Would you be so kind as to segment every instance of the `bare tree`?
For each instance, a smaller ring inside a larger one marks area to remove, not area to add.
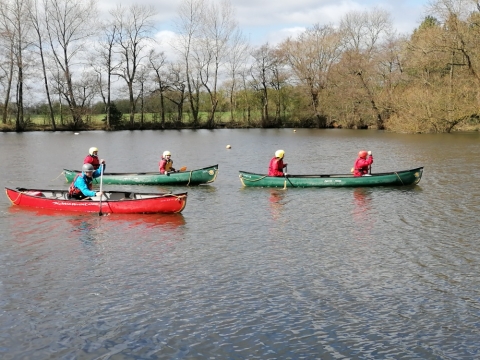
[[[0,6],[0,13],[2,22],[9,35],[9,39],[12,43],[11,48],[17,77],[16,96],[16,131],[24,131],[24,72],[26,65],[24,57],[24,52],[31,44],[29,37],[31,29],[31,24],[28,20],[28,10],[31,5],[29,0],[4,0]]]
[[[181,125],[183,118],[183,107],[185,102],[186,96],[187,81],[185,67],[183,63],[174,63],[169,65],[168,76],[167,82],[169,90],[165,93],[165,97],[177,106],[177,116],[176,123]]]
[[[42,72],[46,94],[49,112],[50,119],[52,126],[53,131],[56,131],[56,126],[54,113],[52,104],[48,82],[48,78],[47,74],[43,40],[44,36],[44,21],[45,17],[42,13],[43,9],[39,8],[38,0],[33,0],[30,8],[29,9],[29,17],[37,37],[37,41],[35,45],[37,46],[41,62]]]
[[[114,48],[116,39],[118,32],[118,25],[114,22],[107,22],[102,25],[101,32],[101,36],[97,45],[97,53],[91,61],[93,67],[97,73],[97,81],[101,97],[105,107],[106,117],[106,128],[111,129],[111,97],[112,75],[119,65],[119,64],[115,62],[115,55]],[[106,72],[106,85],[103,80],[104,72]]]
[[[82,120],[82,109],[77,102],[74,89],[73,73],[78,64],[82,60],[80,56],[88,44],[88,39],[96,33],[95,21],[96,7],[96,0],[43,0],[46,12],[46,25],[48,36],[54,59],[59,71],[60,78],[57,79],[58,83],[57,89],[68,103],[69,108],[73,121],[74,128],[79,126]]]
[[[226,65],[230,79],[229,95],[230,111],[231,122],[235,120],[234,114],[236,109],[236,91],[239,72],[241,72],[242,67],[245,68],[250,50],[247,41],[241,32],[237,28],[232,35],[231,40],[231,44],[228,52],[227,53]]]
[[[210,109],[207,121],[207,127],[212,128],[215,126],[215,115],[218,104],[218,84],[221,67],[226,61],[228,52],[230,48],[230,43],[235,31],[238,31],[232,6],[229,1],[225,0],[219,6],[213,2],[206,6],[205,11],[201,20],[200,33],[198,38],[194,45],[194,56],[199,70],[200,80],[209,95],[210,103]]]
[[[129,119],[131,128],[134,126],[134,118],[136,107],[136,98],[134,94],[134,83],[136,79],[137,71],[141,63],[148,55],[147,45],[153,40],[151,36],[154,29],[153,22],[153,18],[156,13],[153,7],[134,4],[128,8],[118,6],[112,13],[114,22],[118,29],[116,40],[116,50],[121,58],[119,69],[113,73],[124,79],[127,85],[129,94],[130,114]]]
[[[140,99],[140,128],[143,128],[145,121],[145,93],[150,91],[145,89],[146,85],[148,90],[148,82],[150,78],[151,73],[151,68],[141,63],[137,70],[137,74],[135,83],[138,88],[138,95],[135,100],[136,104]]]
[[[320,100],[322,91],[326,89],[328,85],[328,80],[332,65],[337,62],[341,54],[340,47],[340,34],[331,26],[321,26],[317,24],[299,35],[297,39],[288,39],[281,44],[280,48],[296,79],[296,83],[305,90],[310,98],[310,103],[313,114],[317,121],[318,127],[326,127],[325,110],[322,115]]]
[[[271,87],[272,79],[274,75],[274,69],[278,60],[274,49],[267,43],[255,49],[254,49],[251,55],[253,57],[254,61],[250,69],[250,74],[252,78],[252,86],[260,95],[262,108],[261,115],[261,119],[262,127],[266,127],[270,125],[269,106],[269,97],[268,88]]]
[[[163,69],[166,65],[166,58],[164,52],[158,53],[152,49],[149,54],[149,62],[155,74],[156,84],[156,88],[154,92],[159,94],[160,100],[161,126],[163,129],[165,126],[165,98],[164,94],[169,88],[167,81],[167,74]]]
[[[378,48],[379,42],[385,38],[391,31],[391,22],[389,14],[385,11],[380,9],[372,9],[374,10],[361,12],[355,11],[346,14],[341,20],[340,29],[342,35],[344,47],[344,52],[342,62],[342,66],[346,69],[351,81],[356,81],[363,91],[364,100],[368,102],[372,111],[375,115],[377,129],[384,129],[384,121],[381,110],[378,106],[375,92],[376,86],[376,82],[374,78],[373,63],[373,59]]]
[[[198,126],[199,120],[199,101],[200,85],[198,69],[192,66],[192,53],[194,44],[202,26],[206,9],[206,5],[205,0],[182,0],[178,10],[178,15],[175,24],[179,38],[172,45],[178,52],[184,64],[186,76],[186,83],[190,108],[193,119],[193,127]]]
[[[2,27],[0,40],[2,40],[0,44],[3,49],[1,53],[5,55],[0,64],[2,75],[0,75],[0,79],[4,87],[5,91],[2,113],[2,123],[6,124],[9,114],[10,101],[11,91],[14,73],[15,60],[14,53],[14,43],[12,40],[13,33],[9,26],[9,22],[3,22],[2,20],[1,27]]]

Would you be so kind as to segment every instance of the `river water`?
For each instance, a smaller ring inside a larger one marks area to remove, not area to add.
[[[61,174],[62,168],[79,168],[90,146],[98,146],[100,157],[106,159],[108,172],[155,171],[162,151],[170,150],[176,167],[187,166],[189,170],[219,163],[219,176],[213,184],[199,187],[125,187],[135,191],[188,191],[188,204],[181,215],[75,215],[13,207],[5,196],[0,196],[0,359],[471,359],[480,357],[480,247],[479,234],[480,200],[480,133],[425,135],[402,135],[375,131],[291,129],[273,130],[149,131],[0,134],[0,185],[9,187],[68,188]],[[238,177],[238,170],[264,173],[276,149],[285,149],[290,174],[348,173],[359,149],[372,150],[374,157],[373,172],[395,171],[424,166],[423,178],[416,187],[403,188],[243,189]]]

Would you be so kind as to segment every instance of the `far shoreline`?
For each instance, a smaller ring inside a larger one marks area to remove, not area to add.
[[[133,128],[126,126],[110,129],[98,126],[87,126],[76,129],[71,126],[58,126],[54,131],[50,126],[34,125],[20,131],[17,131],[14,125],[10,125],[0,124],[0,133],[19,133],[42,132],[71,132],[76,133],[98,131],[112,132],[125,131],[169,131],[192,130],[219,130],[228,129],[232,130],[237,129],[290,129],[294,130],[299,129],[322,129],[326,130],[330,129],[341,130],[371,130],[388,132],[402,134],[441,134],[446,132],[415,133],[397,132],[387,129],[379,130],[374,126],[359,128],[345,128],[341,126],[333,126],[321,128],[316,127],[292,126],[291,125],[279,127],[263,127],[223,123],[219,123],[213,128],[199,126],[195,127],[184,126],[180,127],[169,127],[163,128],[156,124],[149,124],[141,126],[134,126]],[[471,133],[480,132],[480,124],[473,126],[463,126],[452,130],[451,133]]]

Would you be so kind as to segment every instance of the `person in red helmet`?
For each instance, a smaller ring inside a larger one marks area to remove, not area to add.
[[[372,163],[373,163],[373,159],[372,152],[363,150],[358,153],[358,157],[355,161],[353,169],[352,167],[354,177],[364,176],[369,174],[369,168]]]
[[[284,150],[277,150],[274,157],[270,160],[269,167],[268,176],[282,177],[288,174],[284,174],[283,170],[287,165],[287,163],[284,163],[283,160],[285,154]]]

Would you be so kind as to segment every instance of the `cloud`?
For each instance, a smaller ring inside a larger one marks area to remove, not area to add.
[[[175,43],[175,39],[177,38],[177,34],[175,32],[168,30],[163,30],[156,33],[154,37],[156,41],[159,46],[158,48],[163,51],[167,59],[170,61],[178,57],[178,53],[174,50],[170,44]]]
[[[424,4],[420,1],[346,1],[293,1],[279,1],[274,7],[271,1],[265,1],[249,13],[248,8],[240,5],[237,12],[240,26],[244,28],[250,36],[253,43],[277,42],[295,33],[300,29],[310,27],[317,23],[323,25],[329,24],[338,25],[342,17],[350,11],[362,11],[374,9],[375,7],[385,9],[391,16],[393,27],[397,32],[406,33],[412,32],[424,18]]]
[[[304,29],[318,23],[322,25],[330,24],[337,25],[345,14],[353,10],[362,11],[378,7],[387,10],[391,15],[394,27],[398,32],[407,33],[412,32],[414,28],[418,26],[424,16],[423,10],[427,0],[329,0],[231,0],[239,26],[254,46],[267,42],[276,43],[290,36],[295,35]],[[182,0],[171,1],[163,0],[111,0],[101,2],[99,6],[101,11],[105,13],[119,4],[127,7],[133,4],[148,5],[154,6],[158,12],[156,17],[158,33],[167,36],[167,32],[173,32],[178,7]],[[216,0],[205,0],[209,2]]]

